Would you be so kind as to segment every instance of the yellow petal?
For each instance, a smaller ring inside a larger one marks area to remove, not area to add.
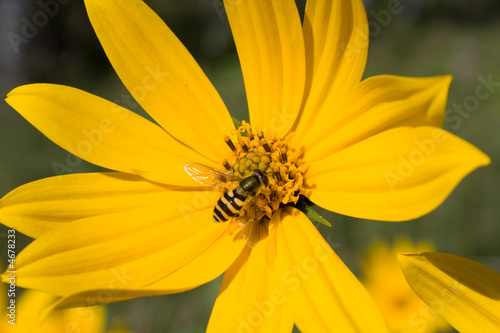
[[[500,274],[483,265],[468,259],[444,253],[433,252],[425,253],[398,253],[398,259],[407,281],[418,296],[443,317],[457,330],[464,333],[487,332],[495,332],[500,331]]]
[[[206,76],[187,50],[167,26],[142,0],[116,0],[112,1],[86,0],[85,4],[92,25],[108,58],[121,80],[138,103],[169,133],[179,140],[210,159],[218,162],[223,160],[224,154],[228,149],[223,140],[224,135],[235,129],[230,115],[217,92]]]
[[[449,85],[451,81],[451,76],[445,76],[421,78],[413,78],[383,75],[371,77],[362,82],[346,96],[345,100],[336,105],[334,117],[330,114],[319,114],[313,127],[307,133],[302,143],[306,148],[306,158],[310,161],[317,161],[357,142],[389,129],[401,126],[432,126],[439,127],[443,125]]]
[[[298,328],[303,332],[387,332],[385,322],[366,290],[335,253],[317,230],[304,214],[294,208],[286,208],[272,216],[270,238],[276,237],[276,252],[273,265],[279,287],[287,299],[286,305],[290,312]]]
[[[54,142],[71,153],[94,164],[110,169],[140,175],[151,180],[174,185],[195,186],[196,182],[184,172],[183,166],[189,162],[197,162],[205,164],[216,165],[168,135],[162,128],[126,109],[96,96],[71,87],[49,84],[33,84],[19,87],[10,92],[6,101],[33,125]],[[64,173],[66,166],[60,166],[56,168]]]
[[[93,305],[103,303],[116,302],[139,297],[169,294],[185,291],[199,286],[216,278],[230,266],[232,265],[242,250],[246,243],[245,239],[224,232],[223,234],[201,253],[190,261],[164,278],[140,289],[131,289],[128,285],[118,286],[104,290],[91,290],[63,297],[44,311],[46,315],[55,309],[61,309],[69,307]]]
[[[376,220],[401,221],[419,217],[431,211],[444,201],[450,193],[464,177],[478,167],[489,164],[490,160],[486,155],[470,144],[448,132],[434,127],[420,127],[414,128],[401,127],[388,130],[362,141],[311,165],[306,174],[307,186],[310,190],[309,197],[313,202],[325,208],[338,213],[356,217]]]
[[[75,220],[88,217],[136,209],[141,207],[168,202],[171,196],[170,187],[157,183],[150,182],[139,176],[115,172],[107,173],[93,173],[73,174],[47,178],[29,183],[14,189],[0,200],[0,221],[7,226],[15,229],[31,237],[36,238],[53,229]]]
[[[150,285],[144,289],[148,290],[189,290],[214,279],[227,269],[236,259],[244,247],[247,241],[240,235],[236,235],[226,232],[221,235],[201,253],[190,261],[174,272],[161,280]]]
[[[204,252],[226,232],[226,224],[212,222],[213,208],[219,195],[213,192],[171,191],[169,198],[165,202],[132,210],[91,217],[74,221],[51,231],[39,237],[21,252],[16,259],[18,285],[24,287],[64,296],[89,290],[106,289],[141,289],[162,279],[193,260]],[[173,284],[170,289],[177,288]],[[8,278],[4,273],[3,278]]]
[[[267,128],[274,132],[277,136],[281,137],[291,128],[301,105],[304,87],[305,73],[304,43],[300,19],[294,0],[276,0],[262,1],[246,0],[238,1],[226,0],[224,3],[237,49],[242,69],[252,126],[262,129]]]
[[[293,321],[284,306],[286,298],[283,292],[277,288],[274,273],[268,268],[266,255],[267,233],[267,223],[260,226],[260,239],[252,248],[246,246],[240,256],[226,272],[216,301],[210,319],[207,332],[254,332],[265,333],[283,332],[290,333],[293,327]]]
[[[305,104],[296,127],[297,137],[301,138],[306,135],[313,125],[320,124],[317,120],[319,115],[325,115],[328,119],[336,111],[335,107],[347,92],[360,82],[365,68],[368,49],[368,26],[365,9],[361,0],[340,1],[322,0],[307,0],[304,21],[304,34],[307,68]]]

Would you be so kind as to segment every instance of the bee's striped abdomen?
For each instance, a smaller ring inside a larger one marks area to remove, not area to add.
[[[247,197],[237,193],[238,192],[234,189],[225,193],[218,201],[214,209],[214,213],[213,217],[214,221],[219,222],[224,222],[237,215],[242,208]]]

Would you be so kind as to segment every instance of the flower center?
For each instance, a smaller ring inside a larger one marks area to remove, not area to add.
[[[300,160],[300,153],[289,146],[292,135],[288,135],[282,139],[276,138],[273,133],[266,131],[265,133],[260,131],[254,134],[251,127],[247,122],[243,121],[236,133],[238,138],[238,145],[234,144],[228,136],[224,139],[235,155],[229,161],[225,160],[223,164],[227,170],[235,176],[244,179],[253,175],[253,170],[259,169],[269,180],[269,184],[260,188],[258,192],[247,200],[237,216],[242,222],[253,221],[260,221],[264,218],[270,219],[273,212],[285,205],[292,205],[297,203],[303,182],[303,174],[305,169]]]

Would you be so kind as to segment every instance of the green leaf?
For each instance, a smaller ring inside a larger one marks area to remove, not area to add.
[[[240,127],[242,122],[237,119],[233,117],[232,118],[233,122],[236,128],[239,128]]]
[[[329,222],[313,209],[314,204],[306,198],[302,196],[300,196],[299,200],[296,205],[296,208],[303,212],[309,219],[325,225],[332,228],[332,224]]]
[[[333,225],[324,218],[310,206],[306,205],[305,207],[305,211],[303,211],[310,220],[318,222],[325,225],[329,227],[333,227],[331,226]]]

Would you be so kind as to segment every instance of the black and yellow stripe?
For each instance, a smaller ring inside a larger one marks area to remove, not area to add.
[[[218,201],[214,209],[214,213],[213,217],[214,221],[219,222],[224,222],[237,215],[242,208],[246,199],[246,197],[240,194],[234,189],[225,193]]]

